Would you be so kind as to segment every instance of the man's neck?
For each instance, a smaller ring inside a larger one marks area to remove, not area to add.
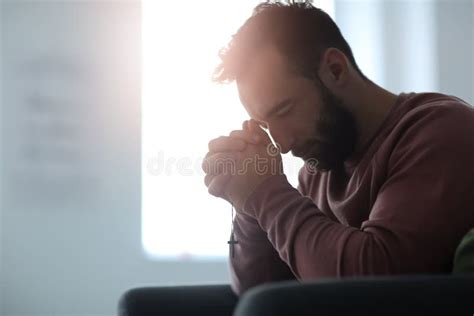
[[[381,125],[392,107],[395,103],[398,96],[369,81],[362,81],[357,88],[356,96],[351,103],[352,111],[356,121],[358,132],[358,139],[356,145],[355,152],[359,151],[371,138]]]

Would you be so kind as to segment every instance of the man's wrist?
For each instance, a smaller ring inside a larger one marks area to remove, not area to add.
[[[264,195],[268,194],[267,190],[272,190],[273,184],[276,183],[284,182],[290,185],[287,180],[286,174],[278,174],[272,175],[267,178],[260,183],[251,193],[247,198],[244,203],[242,209],[243,213],[253,218],[257,218],[257,208],[259,207],[260,201]]]
[[[234,229],[235,235],[238,240],[243,238],[248,241],[254,241],[256,242],[267,239],[267,234],[262,229],[256,219],[248,215],[241,212],[237,212],[234,219]]]

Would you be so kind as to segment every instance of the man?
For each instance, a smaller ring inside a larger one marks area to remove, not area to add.
[[[474,224],[474,113],[467,103],[455,97],[434,93],[412,93],[396,95],[378,86],[363,75],[357,65],[350,48],[336,25],[327,14],[307,3],[266,3],[258,6],[221,54],[222,63],[216,70],[216,82],[236,82],[240,98],[251,119],[244,123],[243,129],[212,140],[203,167],[206,172],[205,183],[210,193],[227,200],[235,206],[237,213],[234,222],[236,244],[235,255],[231,256],[232,288],[238,295],[258,284],[282,280],[310,280],[327,277],[451,272],[455,247]],[[288,182],[281,166],[281,154],[289,152],[305,160],[305,166],[300,170],[298,189],[293,188]],[[269,137],[262,128],[266,129],[273,139],[279,152],[275,153]],[[232,161],[232,166],[221,164],[222,160]]]

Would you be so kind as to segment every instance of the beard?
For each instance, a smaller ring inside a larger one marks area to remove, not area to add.
[[[292,150],[293,155],[304,159],[309,166],[319,171],[342,170],[344,162],[354,150],[357,138],[357,132],[356,123],[352,113],[348,111],[344,105],[343,101],[333,94],[322,82],[319,78],[316,79],[320,82],[315,85],[320,89],[322,104],[319,118],[315,124],[314,135],[317,135],[318,139],[312,139],[302,146],[302,151]]]

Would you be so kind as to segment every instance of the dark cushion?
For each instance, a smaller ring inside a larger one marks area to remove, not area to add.
[[[471,229],[464,237],[456,250],[453,267],[453,273],[474,273],[474,229]]]
[[[270,315],[274,316],[283,315],[316,315],[320,316],[335,315],[353,316],[360,315],[463,315],[472,316],[474,312],[474,275],[434,275],[422,276],[413,276],[328,280],[306,283],[300,283],[292,281],[261,285],[250,290],[243,295],[236,309],[236,316]]]
[[[145,287],[132,289],[123,294],[119,302],[119,316],[129,316],[186,315],[232,315],[232,312],[237,302],[237,297],[232,291],[229,285],[202,285],[198,286],[185,286]]]

